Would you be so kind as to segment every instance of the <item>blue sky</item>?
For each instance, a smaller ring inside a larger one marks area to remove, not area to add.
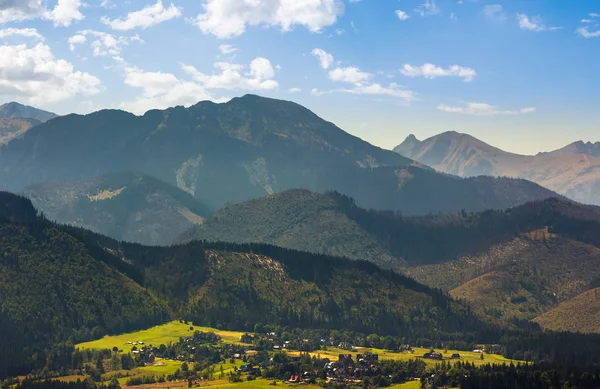
[[[141,115],[147,109],[192,104],[200,100],[222,101],[248,93],[296,101],[349,132],[379,146],[391,149],[411,133],[422,139],[447,130],[466,132],[506,150],[522,153],[532,153],[554,149],[576,140],[600,141],[600,99],[598,69],[600,54],[600,2],[593,0],[266,0],[87,0],[0,0],[0,101],[15,100],[62,113],[74,112],[85,113],[104,108],[121,108]]]

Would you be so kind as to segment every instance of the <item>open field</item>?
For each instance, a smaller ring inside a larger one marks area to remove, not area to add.
[[[421,389],[421,384],[420,380],[416,380],[418,381],[412,381],[400,384],[390,386],[389,389]]]
[[[106,336],[101,339],[93,341],[78,344],[74,347],[81,349],[111,349],[116,346],[124,352],[131,352],[133,345],[127,342],[137,343],[144,342],[144,345],[150,345],[159,346],[161,343],[166,345],[172,342],[174,343],[179,341],[180,337],[191,337],[196,330],[207,331],[206,328],[194,326],[177,321],[173,321],[163,325],[153,327],[149,329],[118,335]],[[216,329],[211,331],[219,333]]]
[[[430,351],[430,349],[422,348],[413,348],[415,353],[401,352],[390,352],[385,350],[369,348],[358,348],[354,351],[349,351],[336,348],[329,348],[326,350],[320,350],[310,353],[311,356],[319,356],[322,358],[328,358],[333,360],[337,360],[339,354],[350,354],[355,355],[359,353],[370,352],[375,354],[379,354],[379,358],[383,360],[402,360],[421,359],[422,355]],[[481,354],[469,351],[449,350],[446,353],[445,350],[435,350],[443,354],[444,360],[454,361],[450,358],[455,352],[461,355],[461,361],[467,361],[476,365],[495,364],[500,364],[513,362],[515,363],[518,361],[512,361],[500,355],[492,354],[484,354],[484,359],[481,361]],[[435,365],[441,361],[430,359],[423,359],[429,365]],[[300,352],[290,350],[289,355],[300,356]]]
[[[124,352],[130,352],[135,343],[144,342],[144,345],[149,345],[158,346],[162,344],[166,344],[178,342],[181,337],[189,337],[193,335],[194,331],[213,332],[220,336],[224,343],[241,344],[240,337],[244,332],[225,331],[207,327],[199,327],[177,321],[172,322],[140,331],[119,335],[108,335],[103,338],[89,342],[81,343],[74,347],[81,349],[111,349],[116,346]],[[127,343],[132,341],[132,345]]]

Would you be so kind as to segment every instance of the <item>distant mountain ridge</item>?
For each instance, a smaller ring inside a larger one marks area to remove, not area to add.
[[[57,114],[21,104],[16,102],[12,102],[0,105],[0,118],[25,118],[34,119],[43,122],[58,117]]]
[[[34,126],[41,123],[38,119],[24,118],[0,118],[0,145],[8,143],[9,141],[22,135]]]
[[[290,190],[224,208],[185,235],[182,242],[193,240],[224,241],[239,243],[258,242],[294,249],[369,261],[402,272],[431,287],[449,292],[453,297],[467,301],[483,316],[510,325],[516,320],[527,321],[543,314],[600,283],[600,210],[559,199],[550,199],[527,204],[507,210],[455,215],[408,217],[390,212],[361,209],[348,197],[335,193],[318,194],[303,190]],[[567,328],[564,323],[555,325],[554,329]]]
[[[29,198],[37,209],[44,213],[46,218],[58,222],[88,229],[108,236],[114,239],[149,245],[169,245],[179,236],[193,226],[199,224],[212,213],[210,209],[197,201],[189,194],[159,180],[141,173],[116,173],[78,181],[37,184],[27,188],[22,194]]]
[[[591,156],[596,158],[600,158],[600,142],[594,142],[596,143],[588,142],[578,141],[568,145],[563,148],[554,151],[543,153],[538,153],[538,155],[561,155],[582,154]]]
[[[345,132],[297,103],[247,95],[221,104],[205,101],[190,107],[174,107],[163,111],[153,110],[140,117],[121,111],[101,111],[86,115],[67,115],[42,124],[0,150],[0,185],[5,189],[19,192],[32,185],[47,181],[75,181],[110,173],[137,171],[153,176],[188,193],[204,204],[217,209],[228,203],[235,203],[293,188],[302,188],[319,192],[334,190],[350,195],[362,206],[401,211],[406,214],[455,213],[462,209],[475,210],[508,208],[529,201],[553,197],[557,194],[523,180],[481,178],[464,180],[435,172],[428,167],[391,151],[381,149]]]
[[[395,152],[430,166],[439,171],[464,177],[478,176],[482,175],[518,177],[535,182],[547,188],[580,202],[600,205],[600,153],[600,142],[595,144],[580,142],[576,142],[557,151],[530,156],[510,153],[489,145],[469,135],[450,131],[419,141],[414,135],[410,135],[403,143],[394,148]]]

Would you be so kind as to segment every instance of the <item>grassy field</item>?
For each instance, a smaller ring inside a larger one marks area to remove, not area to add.
[[[359,353],[370,352],[378,354],[380,359],[397,360],[408,360],[417,358],[421,359],[422,355],[430,351],[430,349],[422,348],[414,348],[414,353],[402,352],[403,353],[390,352],[385,350],[368,348],[361,348],[354,351],[349,351],[336,348],[330,348],[326,350],[320,350],[310,353],[311,356],[315,356],[323,358],[328,358],[333,360],[337,360],[339,354],[350,354],[355,355]],[[467,361],[476,365],[495,364],[500,364],[514,362],[500,355],[492,354],[484,354],[484,359],[481,361],[481,354],[468,351],[449,350],[446,353],[445,350],[436,350],[443,354],[444,360],[450,360],[452,354],[457,353],[461,355],[461,361]],[[440,361],[429,359],[423,359],[429,365],[436,365]],[[298,356],[301,352],[291,351],[290,355]]]
[[[240,344],[239,339],[243,332],[217,330],[213,328],[193,326],[178,321],[174,321],[169,323],[144,330],[126,334],[113,336],[107,336],[101,339],[76,345],[80,349],[111,349],[116,346],[124,352],[130,352],[135,343],[139,344],[156,346],[178,341],[182,337],[191,337],[194,331],[212,332],[218,334],[225,343]],[[176,361],[157,359],[158,366],[150,366],[140,367],[127,371],[116,371],[105,374],[103,378],[108,381],[114,376],[123,375],[118,381],[124,386],[127,381],[134,377],[172,375],[183,363]],[[311,352],[310,355],[333,360],[337,360],[339,354],[354,354],[369,352],[379,354],[381,360],[387,359],[398,360],[409,360],[422,357],[430,349],[420,348],[414,348],[414,353],[403,352],[397,353],[379,349],[359,348],[351,352],[336,348]],[[468,361],[477,365],[509,363],[512,361],[498,355],[485,353],[483,361],[480,353],[452,350],[435,350],[442,353],[445,360],[449,360],[454,353],[460,354],[462,361]],[[280,381],[277,385],[271,385],[272,381],[260,380],[238,383],[231,383],[226,380],[219,379],[212,381],[204,381],[199,385],[202,387],[229,388],[234,389],[267,388],[271,389],[275,386],[286,385]],[[214,365],[215,379],[220,376],[222,366],[225,374],[242,365],[242,361],[237,360],[233,364],[227,361]],[[183,387],[187,387],[187,380],[184,384],[176,382],[151,384],[134,387],[138,389],[165,389]],[[393,386],[394,389],[420,389],[420,381],[413,381],[407,383]],[[423,359],[429,365],[434,365],[440,362],[436,360]],[[289,355],[298,356],[300,352],[290,350]],[[308,389],[313,389],[312,385],[302,385]]]
[[[420,380],[416,380],[418,381],[412,381],[400,384],[390,386],[389,389],[421,389],[421,384]]]
[[[180,337],[188,337],[192,336],[194,331],[213,332],[221,336],[224,342],[229,343],[239,343],[239,337],[243,333],[227,331],[222,331],[205,327],[192,326],[191,324],[185,324],[178,321],[175,321],[148,329],[120,335],[106,336],[98,340],[78,344],[75,348],[84,349],[111,349],[116,346],[124,352],[130,352],[135,343],[144,342],[144,345],[148,345],[159,346],[161,343],[166,345],[172,342],[174,343],[179,341]],[[132,341],[132,344],[127,343]]]

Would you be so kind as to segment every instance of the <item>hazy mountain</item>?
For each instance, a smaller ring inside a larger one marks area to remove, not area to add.
[[[193,239],[221,240],[235,242],[258,242],[274,244],[293,249],[345,256],[352,259],[363,259],[404,272],[424,284],[447,291],[454,297],[468,301],[482,314],[508,323],[513,319],[530,320],[592,287],[600,278],[600,212],[592,208],[556,199],[527,204],[504,211],[488,211],[480,213],[439,216],[407,217],[384,211],[368,211],[357,207],[351,199],[337,193],[317,194],[306,191],[293,190],[226,207],[185,236],[186,240]]]
[[[600,333],[600,288],[596,288],[587,291],[569,300],[562,303],[555,308],[534,319],[542,328],[555,331],[564,331],[586,333]]]
[[[0,185],[9,190],[20,191],[33,184],[48,181],[68,181],[85,179],[107,173],[125,171],[138,171],[154,176],[187,192],[203,203],[218,209],[227,202],[238,202],[291,188],[303,188],[315,191],[337,190],[353,196],[361,206],[398,210],[410,214],[510,207],[528,201],[555,196],[551,192],[525,181],[486,178],[465,180],[437,173],[396,153],[378,148],[347,133],[295,103],[248,95],[223,104],[202,102],[188,108],[176,107],[163,111],[153,110],[140,117],[121,111],[102,111],[84,116],[72,115],[57,118],[34,128],[24,136],[0,150]]]
[[[32,200],[35,207],[42,212],[48,219],[84,228],[106,235],[115,239],[151,245],[167,245],[191,227],[202,222],[204,218],[210,215],[209,209],[197,201],[189,194],[149,176],[139,173],[121,173],[105,175],[97,178],[70,182],[37,184],[26,189],[23,194]]]
[[[0,118],[0,145],[7,143],[11,140],[22,135],[26,132],[32,127],[42,122],[38,121],[40,120],[25,118]]]
[[[560,150],[548,153],[541,153],[536,156],[528,156],[509,153],[489,145],[469,135],[452,132],[448,132],[420,141],[412,135],[393,150],[399,153],[428,165],[439,171],[466,177],[484,175],[518,177],[532,181],[577,201],[596,205],[600,204],[600,160],[599,156],[600,143],[595,144],[579,142],[574,143]]]
[[[452,339],[460,332],[468,337],[485,334],[488,327],[471,315],[466,306],[412,280],[369,263],[316,255],[264,245],[206,244],[197,242],[174,247],[152,247],[122,243],[82,229],[57,225],[39,217],[29,200],[0,191],[0,241],[2,248],[0,259],[0,322],[3,332],[0,342],[0,373],[21,371],[39,367],[40,360],[31,356],[66,340],[75,342],[109,333],[125,331],[180,317],[198,324],[250,331],[256,323],[283,325],[295,328],[329,328],[402,336],[407,338]]]
[[[582,154],[591,156],[596,158],[600,158],[600,142],[593,143],[589,142],[578,141],[568,145],[563,148],[547,153],[539,153],[538,155],[548,155],[558,156],[567,155],[571,155],[575,154],[580,155]]]
[[[202,224],[187,232],[179,241],[199,240],[222,241],[241,243],[267,243],[287,248],[355,259],[361,259],[387,266],[395,266],[401,259],[395,258],[378,239],[360,226],[345,213],[340,199],[332,194],[319,194],[304,190],[289,190],[253,200],[225,207]]]
[[[41,122],[44,122],[54,118],[58,117],[58,115],[54,113],[42,110],[29,106],[23,105],[19,103],[15,102],[12,102],[0,105],[0,118],[28,118],[37,120]]]

